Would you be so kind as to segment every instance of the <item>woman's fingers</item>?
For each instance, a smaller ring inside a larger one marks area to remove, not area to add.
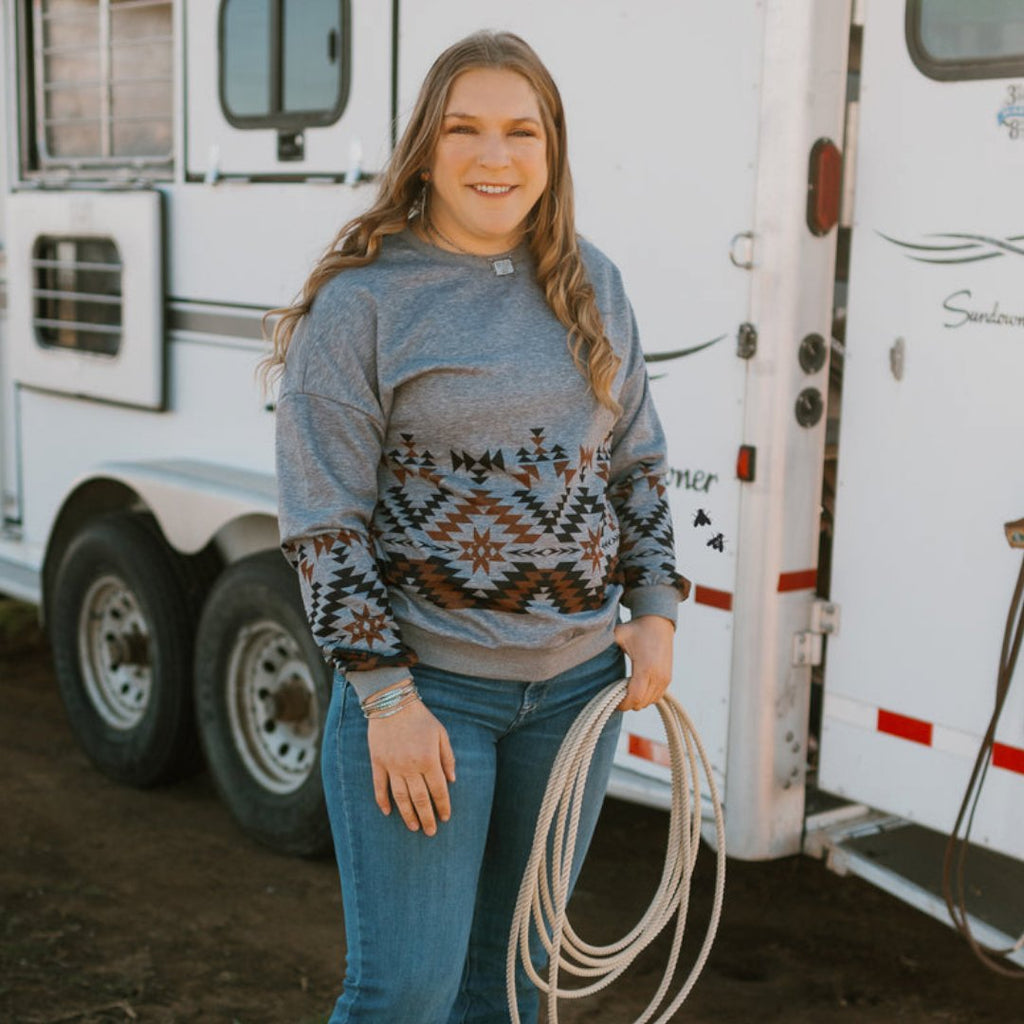
[[[391,803],[389,795],[389,785],[388,774],[377,761],[373,759],[371,763],[375,801],[384,815],[389,815],[391,811]]]
[[[617,710],[639,710],[646,706],[647,684],[644,678],[634,674],[630,679],[625,695]]]
[[[619,706],[618,710],[640,710],[658,701],[664,694],[668,683],[661,684],[649,675],[640,675],[634,674],[630,679],[626,694]]]
[[[443,774],[440,770],[416,775],[392,777],[390,784],[395,803],[406,826],[413,831],[423,830],[426,836],[436,835],[438,819],[443,822],[450,819],[450,801],[446,783]]]
[[[437,829],[433,803],[428,789],[422,775],[407,777],[405,781],[418,824],[422,826],[424,833],[429,836],[433,836]]]
[[[404,778],[391,779],[391,789],[395,804],[406,826],[412,831],[418,831],[420,827],[420,822],[406,783]]]
[[[438,819],[442,822],[448,821],[451,813],[450,801],[447,782],[443,768],[439,764],[436,769],[430,771],[423,777],[431,800]]]
[[[455,757],[446,731],[442,729],[440,744],[441,764],[444,775],[448,782],[455,783]]]

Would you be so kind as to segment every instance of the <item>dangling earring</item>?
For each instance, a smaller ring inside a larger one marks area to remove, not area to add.
[[[425,223],[426,219],[428,188],[431,177],[430,171],[426,169],[422,169],[419,175],[421,186],[419,193],[410,211],[410,216],[417,216],[421,218],[421,222]]]

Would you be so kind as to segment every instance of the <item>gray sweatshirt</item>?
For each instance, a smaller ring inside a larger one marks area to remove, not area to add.
[[[623,411],[618,417],[597,402],[570,356],[566,330],[548,309],[525,245],[504,264],[438,249],[407,231],[387,239],[376,263],[344,271],[322,287],[289,348],[277,411],[277,451],[282,549],[297,571],[312,632],[328,661],[343,672],[362,698],[405,677],[416,660],[456,673],[523,681],[545,680],[590,658],[612,643],[620,600],[636,615],[655,614],[672,619],[689,583],[675,572],[671,518],[664,494],[665,442],[652,402],[633,315],[616,267],[594,247],[581,240],[581,249],[609,338],[622,361],[613,392]]]

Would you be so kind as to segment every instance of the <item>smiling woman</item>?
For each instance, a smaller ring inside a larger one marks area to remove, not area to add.
[[[297,572],[314,638],[336,673],[321,762],[345,906],[348,972],[331,1021],[400,1021],[404,1024],[507,1020],[505,949],[552,762],[569,728],[589,699],[625,674],[624,652],[632,661],[632,677],[619,711],[644,708],[660,699],[670,683],[675,608],[689,586],[675,571],[671,520],[665,496],[665,441],[651,398],[632,311],[615,264],[576,234],[562,103],[550,75],[527,44],[514,35],[481,33],[453,45],[432,66],[370,210],[343,227],[292,307],[280,311],[269,369],[284,368],[276,417],[282,547]],[[615,712],[600,734],[584,793],[574,871],[579,871],[607,783],[622,716]],[[515,985],[523,1021],[537,1021],[538,993],[521,967]],[[536,971],[544,967],[544,946],[535,932],[530,944]]]

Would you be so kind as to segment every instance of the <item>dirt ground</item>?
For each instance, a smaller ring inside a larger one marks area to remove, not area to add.
[[[148,793],[119,787],[94,771],[73,743],[58,700],[47,650],[21,627],[0,637],[0,1021],[22,1024],[120,1024],[127,1021],[304,1024],[325,1021],[340,981],[342,962],[341,906],[333,863],[288,859],[259,848],[238,832],[204,776]],[[992,975],[974,961],[953,931],[852,878],[839,878],[805,857],[762,864],[729,863],[724,918],[703,977],[676,1019],[719,1024],[888,1024],[892,1022],[1024,1022],[1024,986]],[[624,935],[646,907],[661,872],[666,817],[661,813],[609,800],[570,912],[578,932],[594,942]],[[643,1011],[661,976],[665,947],[662,943],[604,994],[560,1008],[562,1024],[629,1024]],[[693,956],[701,940],[710,902],[713,854],[705,848],[695,887],[687,942]]]

